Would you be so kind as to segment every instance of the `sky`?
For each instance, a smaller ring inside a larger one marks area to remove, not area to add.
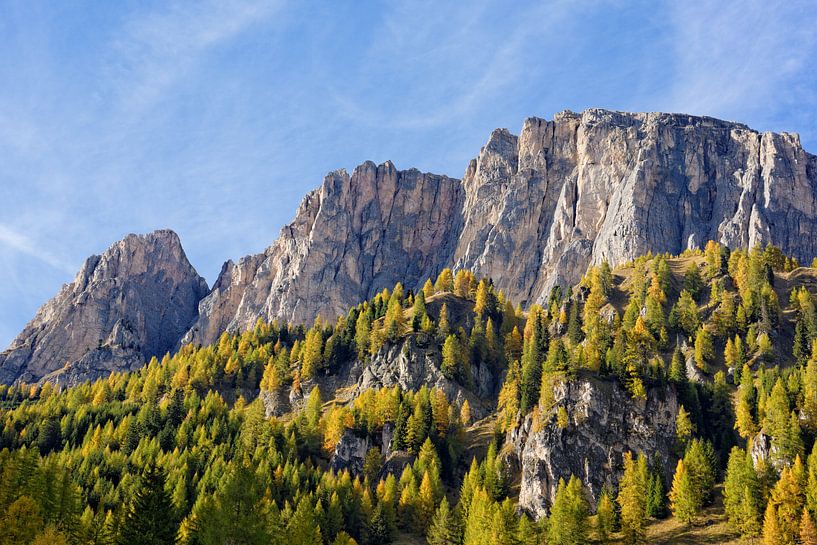
[[[525,118],[594,107],[631,111],[670,111],[712,116],[743,122],[758,130],[798,132],[807,151],[817,151],[817,2],[719,1],[714,2],[560,1],[541,2],[477,0],[470,2],[219,0],[176,1],[54,2],[0,0],[0,276],[0,348],[7,345],[46,300],[72,279],[87,256],[101,252],[128,233],[170,228],[178,232],[190,261],[211,285],[224,261],[264,250],[292,217],[304,193],[320,184],[326,172],[371,160],[460,177],[494,128],[505,127],[517,134]]]

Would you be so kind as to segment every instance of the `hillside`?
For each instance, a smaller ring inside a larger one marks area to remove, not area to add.
[[[523,312],[489,281],[462,269],[455,275],[447,269],[415,293],[397,285],[352,308],[334,323],[317,319],[311,326],[259,321],[246,333],[223,334],[213,346],[189,346],[139,369],[60,389],[50,384],[1,386],[0,516],[15,543],[108,543],[128,534],[136,524],[161,524],[185,543],[360,543],[429,543],[535,542],[562,543],[560,536],[628,544],[644,531],[650,543],[731,543],[740,535],[800,536],[800,525],[812,522],[817,487],[817,455],[809,455],[817,427],[817,360],[810,348],[817,335],[815,269],[804,268],[773,247],[736,252],[711,242],[703,252],[642,257],[615,268],[593,267],[572,290],[553,289],[545,304]]]

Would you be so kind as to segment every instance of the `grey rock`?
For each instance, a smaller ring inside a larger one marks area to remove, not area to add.
[[[0,356],[0,382],[7,383],[18,381],[31,383],[45,380],[69,385],[107,375],[112,371],[126,371],[140,366],[151,357],[162,355],[172,350],[197,316],[197,305],[207,292],[207,285],[188,262],[177,235],[173,231],[161,230],[142,236],[130,235],[113,245],[102,254],[89,257],[73,281],[63,287],[55,297],[42,306],[32,320]]]
[[[279,388],[271,391],[263,390],[259,391],[259,397],[265,409],[265,413],[266,417],[281,416],[291,410],[291,406],[288,392],[283,388]]]
[[[659,459],[661,466],[670,471],[675,467],[673,450],[678,402],[672,387],[649,388],[647,401],[634,402],[624,388],[615,381],[592,378],[580,378],[562,384],[555,389],[556,406],[543,417],[544,425],[535,430],[530,415],[508,434],[508,446],[503,453],[504,466],[510,471],[521,467],[519,506],[537,518],[545,516],[554,498],[559,479],[568,480],[572,474],[582,479],[590,505],[595,505],[603,485],[616,486],[623,471],[623,456],[625,452],[642,453]],[[569,425],[563,429],[556,424],[555,414],[559,406],[564,407],[569,415]],[[670,473],[664,478],[672,479]]]
[[[608,260],[612,266],[650,251],[677,253],[713,239],[735,248],[771,242],[805,263],[817,254],[817,239],[810,234],[817,230],[817,157],[804,152],[797,134],[760,133],[738,123],[679,114],[625,113],[590,108],[582,113],[562,112],[550,120],[527,118],[518,137],[503,129],[494,131],[476,158],[469,163],[462,181],[412,170],[399,172],[392,164],[363,163],[350,176],[343,171],[330,172],[321,187],[306,196],[293,221],[265,253],[226,263],[212,293],[200,303],[200,319],[185,337],[185,342],[213,343],[223,330],[249,329],[258,317],[310,322],[317,314],[332,320],[352,305],[399,281],[413,290],[446,266],[472,269],[480,276],[489,276],[510,299],[525,306],[545,300],[552,285],[574,285],[589,265]]]
[[[475,381],[476,393],[468,390],[455,381],[447,378],[440,369],[442,357],[438,347],[433,343],[426,347],[418,345],[416,337],[410,336],[394,344],[387,344],[366,363],[360,365],[360,374],[352,397],[368,389],[398,386],[402,389],[415,391],[425,386],[442,390],[450,401],[461,405],[466,399],[471,407],[473,417],[478,419],[487,415],[493,405],[482,400],[491,396],[496,388],[497,382],[485,365],[478,365],[472,368]]]
[[[226,263],[210,295],[200,303],[200,318],[185,338],[185,342],[212,343],[222,331],[247,330],[260,317],[267,319],[280,318],[299,323],[308,322],[318,315],[331,320],[344,313],[353,305],[400,281],[408,288],[414,288],[430,276],[435,276],[451,258],[461,215],[462,187],[458,180],[412,170],[399,171],[389,162],[378,166],[367,161],[355,169],[350,177],[343,169],[328,174],[320,188],[308,194],[300,205],[294,221],[283,229],[277,241],[261,254]]]
[[[346,430],[337,444],[330,459],[330,468],[336,471],[348,470],[354,475],[358,475],[362,473],[366,455],[370,445],[368,437],[360,437],[350,430]]]

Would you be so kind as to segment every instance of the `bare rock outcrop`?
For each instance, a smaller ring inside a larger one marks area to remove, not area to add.
[[[650,251],[675,253],[704,245],[710,238],[736,248],[771,242],[805,262],[817,254],[817,240],[809,235],[817,226],[817,157],[803,151],[797,134],[759,133],[737,123],[687,115],[655,113],[625,113],[591,109],[579,114],[563,111],[551,121],[535,118],[526,119],[519,137],[497,130],[464,174],[464,224],[453,263],[491,277],[513,300],[528,304],[545,299],[552,285],[573,285],[588,266],[606,260],[614,265]]]
[[[677,253],[715,239],[733,248],[772,243],[807,263],[817,251],[817,173],[817,157],[804,152],[796,134],[759,133],[742,124],[681,114],[625,113],[590,108],[582,113],[561,112],[551,120],[527,118],[518,137],[503,129],[494,131],[478,156],[468,166],[462,181],[412,170],[399,172],[392,164],[363,163],[350,176],[342,170],[328,174],[321,187],[306,196],[293,221],[265,253],[226,263],[212,293],[200,303],[200,318],[185,338],[185,342],[212,343],[223,330],[249,329],[258,317],[310,322],[317,314],[332,320],[350,306],[399,281],[414,290],[444,267],[467,268],[490,278],[513,300],[525,306],[545,300],[552,285],[574,285],[588,266],[606,260],[615,265],[649,251]]]
[[[129,236],[102,255],[89,258],[78,277],[41,310],[0,359],[0,381],[37,380],[68,365],[77,369],[76,376],[95,376],[98,370],[131,368],[137,361],[185,343],[213,344],[222,332],[251,329],[258,318],[309,322],[319,315],[329,320],[398,281],[415,290],[445,267],[466,268],[493,279],[496,287],[524,307],[545,301],[553,285],[574,285],[589,265],[607,260],[612,266],[650,251],[677,253],[715,239],[733,248],[772,243],[806,263],[817,251],[817,157],[804,152],[797,134],[760,133],[738,123],[679,114],[625,113],[591,108],[579,114],[565,111],[550,119],[528,118],[518,136],[504,129],[494,131],[461,180],[366,162],[349,174],[340,169],[327,175],[320,187],[306,195],[293,220],[265,252],[225,263],[211,292],[187,261],[175,235],[164,230],[144,237]],[[129,339],[121,344],[111,337],[117,323]]]
[[[580,378],[561,384],[555,391],[556,406],[548,413],[542,416],[542,422],[536,426],[530,414],[509,434],[508,443],[503,454],[508,468],[521,468],[520,507],[538,518],[546,515],[555,495],[559,479],[568,480],[572,474],[582,479],[591,505],[595,504],[604,485],[616,486],[623,471],[623,456],[625,452],[642,453],[658,458],[664,468],[673,469],[673,450],[678,402],[675,392],[670,386],[649,388],[646,401],[634,401],[623,387],[615,381],[596,378]],[[558,407],[563,407],[568,415],[567,427],[561,427],[555,417]],[[665,475],[665,479],[671,479],[671,475]]]
[[[41,307],[33,319],[0,356],[0,382],[11,383],[15,381],[36,382],[44,379],[59,383],[70,384],[141,366],[152,356],[160,356],[172,349],[196,317],[198,303],[207,292],[207,284],[188,262],[177,235],[173,231],[161,230],[142,236],[130,235],[113,245],[102,254],[89,257],[73,281],[63,287],[57,295]]]
[[[367,161],[355,169],[350,177],[343,169],[328,174],[320,188],[308,194],[300,205],[294,221],[282,229],[280,236],[264,253],[244,258],[237,263],[227,262],[209,296],[201,302],[199,320],[185,337],[184,342],[212,343],[224,330],[236,331],[251,327],[259,317],[269,319],[280,318],[299,323],[311,321],[317,314],[332,320],[351,306],[400,281],[411,287],[438,273],[451,259],[462,207],[462,189],[458,180],[412,170],[399,171],[389,162],[379,166]]]

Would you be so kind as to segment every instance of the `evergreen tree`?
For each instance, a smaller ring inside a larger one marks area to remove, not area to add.
[[[611,536],[615,528],[615,507],[608,491],[605,488],[601,493],[597,502],[595,526],[597,540],[604,545],[610,544]]]
[[[422,291],[426,300],[428,298],[435,294],[435,290],[433,285],[430,279],[426,279],[426,281],[423,286]]]
[[[695,339],[694,358],[696,366],[703,371],[708,371],[708,364],[714,356],[714,348],[712,338],[711,336],[705,328],[702,327],[697,330]]]
[[[460,534],[455,514],[451,512],[448,501],[444,496],[432,520],[428,531],[427,538],[429,545],[458,545],[460,541]]]
[[[673,353],[671,361],[669,376],[669,380],[677,384],[686,384],[687,380],[688,380],[686,372],[686,364],[680,348],[676,347]]]
[[[415,507],[416,527],[415,525],[416,533],[425,534],[435,513],[434,494],[430,476],[427,470],[423,475]]]
[[[572,475],[567,485],[561,478],[551,508],[550,516],[548,520],[548,545],[583,545],[588,543],[588,510],[583,494],[581,481]]]
[[[760,493],[760,484],[750,455],[738,447],[734,447],[730,453],[723,488],[724,509],[730,526],[744,536],[756,536],[760,529],[760,512],[761,508]]]
[[[817,529],[812,518],[807,509],[804,508],[802,513],[799,530],[799,545],[817,545]]]
[[[695,263],[691,263],[686,270],[684,278],[684,289],[695,299],[697,299],[704,285],[698,268]]]
[[[685,468],[683,459],[678,461],[670,493],[670,505],[674,516],[686,524],[691,524],[700,511],[701,506],[700,499],[700,494],[694,488],[692,480]]]
[[[118,541],[123,545],[163,545],[175,543],[176,535],[179,525],[170,496],[165,489],[165,476],[156,466],[150,466],[142,477],[140,485],[131,499],[126,510]]]
[[[626,452],[624,456],[624,472],[619,482],[619,491],[617,500],[620,508],[620,520],[622,533],[624,537],[624,542],[628,545],[636,545],[645,543],[646,503],[647,490],[646,475],[646,460],[636,462],[632,457],[632,453]],[[643,465],[643,469],[639,466]]]
[[[736,418],[734,426],[742,438],[748,439],[754,436],[757,431],[757,426],[754,419],[755,390],[752,372],[748,365],[744,364],[741,374],[737,396],[735,412]]]
[[[770,501],[765,511],[762,536],[763,538],[763,545],[784,545],[785,541],[779,527],[776,510]]]

